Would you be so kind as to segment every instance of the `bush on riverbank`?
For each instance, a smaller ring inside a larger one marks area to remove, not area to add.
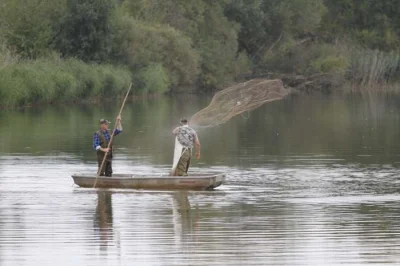
[[[164,25],[149,25],[121,14],[117,27],[119,28],[115,43],[113,47],[113,61],[121,63],[129,67],[134,76],[137,87],[144,91],[163,92],[167,91],[170,87],[185,86],[189,86],[194,83],[199,72],[199,54],[192,46],[190,39],[186,36],[172,27]],[[149,78],[157,79],[158,88],[143,86],[149,83]],[[153,76],[148,78],[146,74],[152,72]]]
[[[274,69],[275,78],[279,78],[279,72],[284,78],[289,73],[305,77],[308,82],[312,82],[314,76],[319,79],[323,74],[325,83],[331,88],[344,85],[364,89],[379,88],[390,83],[395,83],[399,81],[400,67],[400,54],[394,51],[388,52],[370,49],[359,45],[358,43],[350,40],[337,40],[335,44],[331,44],[316,42],[292,48],[283,52],[279,46],[273,49],[271,53],[263,59],[260,64],[264,67],[258,73],[260,76],[264,70],[268,76],[269,69]],[[315,89],[327,89],[323,87],[320,88],[316,86]],[[319,82],[314,83],[319,85]]]
[[[161,64],[153,64],[140,71],[135,77],[136,82],[135,82],[137,90],[145,94],[150,93],[163,93],[167,92],[170,84],[169,76]]]
[[[129,71],[123,68],[108,65],[88,64],[76,59],[59,60],[43,59],[38,60],[32,60],[22,61],[0,68],[0,106],[11,107],[24,106],[42,102],[64,102],[98,98],[114,98],[122,94],[127,88],[132,79]]]

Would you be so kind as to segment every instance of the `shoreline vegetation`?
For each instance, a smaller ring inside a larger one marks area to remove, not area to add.
[[[84,100],[94,100],[97,98],[114,98],[124,93],[131,82],[131,75],[129,71],[121,67],[117,67],[109,65],[87,64],[75,59],[59,60],[59,61],[44,59],[22,62],[0,69],[0,105],[4,108],[9,108],[23,106],[31,106],[39,103],[68,102],[78,102]]]
[[[226,0],[222,1],[194,0],[179,1],[175,0],[3,0],[0,4],[0,108],[16,108],[44,103],[67,102],[97,102],[101,99],[115,99],[124,93],[129,84],[133,82],[136,94],[141,96],[169,93],[203,93],[223,89],[235,83],[254,78],[282,79],[285,86],[300,91],[397,91],[400,71],[400,11],[390,1],[326,0]]]

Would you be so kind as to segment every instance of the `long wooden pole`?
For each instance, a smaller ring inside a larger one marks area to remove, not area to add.
[[[95,182],[93,188],[96,188],[97,182],[100,175],[108,154],[109,152],[108,150],[104,155],[104,157],[100,167],[98,170]],[[131,90],[133,84],[131,83],[125,97],[123,102],[118,116],[121,116],[122,112],[129,94]],[[120,123],[121,122],[117,120],[115,123],[114,128],[111,135],[110,140],[108,144],[107,148],[110,149],[118,123]]]

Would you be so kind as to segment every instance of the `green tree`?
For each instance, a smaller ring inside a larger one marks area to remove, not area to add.
[[[76,57],[86,61],[95,61],[99,62],[107,60],[111,49],[114,36],[114,31],[112,22],[114,18],[117,4],[116,0],[67,0],[67,8],[65,13],[56,29],[56,33],[54,43],[54,47],[65,57]]]
[[[238,37],[239,25],[228,20],[224,13],[228,0],[219,1],[203,0],[143,0],[139,1],[125,0],[122,6],[127,10],[129,14],[151,25],[156,24],[168,25],[187,36],[190,40],[194,51],[200,54],[200,67],[201,71],[199,76],[197,85],[203,89],[213,89],[217,87],[222,87],[233,81],[236,76],[242,72],[247,71],[248,67],[247,57],[244,53],[238,54]]]
[[[191,33],[195,46],[201,52],[201,67],[200,86],[204,89],[221,88],[231,83],[239,74],[248,71],[247,54],[238,54],[239,47],[238,40],[239,25],[228,20],[224,14],[224,10],[226,6],[225,2],[208,1],[204,0],[205,8],[202,18],[198,23],[197,30]]]
[[[388,51],[393,50],[398,50],[400,42],[400,9],[397,0],[391,0],[382,1],[366,0],[362,1],[354,0],[324,0],[329,10],[324,18],[322,25],[324,32],[331,40],[338,37],[348,36],[360,42],[366,47]]]
[[[133,73],[139,72],[144,68],[156,65],[161,65],[169,76],[168,83],[174,86],[188,86],[194,83],[199,72],[199,54],[192,46],[191,40],[185,35],[173,28],[165,25],[145,23],[126,16],[121,16],[116,33],[112,57],[115,58],[115,62],[122,63],[129,66]]]
[[[267,17],[265,13],[262,9],[263,0],[230,0],[225,9],[225,14],[229,20],[236,22],[240,25],[240,31],[238,37],[239,51],[246,51],[250,55],[256,55],[261,48],[262,48],[264,43],[268,41],[269,37],[266,29]]]
[[[3,0],[0,4],[0,36],[3,36],[8,47],[23,57],[28,58],[36,58],[44,55],[49,52],[49,45],[52,39],[53,34],[52,29],[53,25],[57,20],[59,18],[65,7],[65,0]]]
[[[241,0],[230,0],[225,9],[226,16],[240,25],[240,31],[238,36],[239,44],[239,50],[245,50],[257,65],[262,64],[263,57],[271,56],[273,48],[273,56],[281,56],[288,52],[298,44],[316,35],[323,15],[325,11],[325,7],[322,0],[251,0],[247,1]]]
[[[264,0],[263,9],[269,19],[269,24],[268,31],[271,35],[276,36],[280,35],[282,32],[294,38],[301,38],[305,36],[315,35],[320,25],[321,20],[326,10],[323,0]]]

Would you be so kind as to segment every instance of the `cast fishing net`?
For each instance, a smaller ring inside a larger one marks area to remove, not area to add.
[[[259,107],[268,102],[282,99],[289,94],[290,91],[284,88],[281,80],[254,79],[249,81],[232,86],[217,93],[208,106],[191,117],[190,124],[194,127],[212,127],[226,122],[233,117],[242,114],[249,112]]]

